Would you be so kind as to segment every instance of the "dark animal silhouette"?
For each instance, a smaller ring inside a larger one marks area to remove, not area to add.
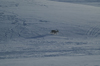
[[[60,31],[56,30],[51,30],[52,35],[53,34],[56,34]]]

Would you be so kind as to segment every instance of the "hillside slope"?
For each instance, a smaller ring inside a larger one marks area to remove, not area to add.
[[[68,63],[69,66],[71,66],[70,64],[78,66],[82,65],[83,66],[100,66],[99,62],[100,50],[100,7],[96,7],[85,5],[75,4],[60,2],[44,0],[21,0],[23,1],[17,0],[1,0],[0,5],[0,62],[7,62],[5,63],[0,63],[1,66],[17,66],[18,63],[21,66],[26,66],[31,64],[31,66],[41,66],[42,63],[45,66],[47,66],[49,63],[49,66],[58,66],[57,63],[62,64],[64,64],[60,66],[66,66],[66,63],[62,61],[64,59],[63,58],[67,57],[64,61],[70,62],[72,61],[73,63]],[[59,31],[59,33],[54,35],[55,34],[51,34],[50,31],[56,29],[60,30]],[[56,62],[54,63],[50,62],[54,59],[54,57]],[[44,62],[42,60],[46,61],[47,60],[48,63],[46,64],[45,65]],[[44,59],[47,57],[50,57],[50,60]],[[39,59],[40,60],[35,60],[35,58]],[[37,62],[36,65],[33,63]],[[20,60],[22,62],[17,62]],[[78,61],[77,62],[76,59],[77,58]],[[74,64],[74,61],[76,61],[76,62]],[[31,61],[34,60],[34,62]],[[80,62],[80,64],[77,63]],[[61,57],[64,56],[66,57]],[[13,59],[14,61],[11,60]],[[25,58],[25,63],[24,61]],[[37,63],[40,62],[39,64]]]
[[[5,5],[3,4],[1,4],[0,17],[1,17],[0,20],[1,20],[0,23],[0,41],[3,40],[8,39],[6,38],[10,39],[14,37],[22,37],[26,38],[39,36],[41,35],[45,35],[51,32],[49,31],[53,29],[58,29],[60,31],[59,36],[74,37],[100,37],[100,26],[99,28],[100,23],[99,16],[100,18],[99,9],[100,8],[89,6],[77,5],[66,3],[59,3],[49,2],[49,3],[45,1],[44,2],[38,1],[37,0],[35,4],[33,0],[29,0],[31,1],[23,1],[19,3],[19,1],[2,1],[1,3],[5,3]],[[60,4],[62,5],[59,5]],[[55,7],[52,7],[53,6]]]

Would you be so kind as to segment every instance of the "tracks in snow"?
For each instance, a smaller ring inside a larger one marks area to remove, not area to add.
[[[88,30],[87,35],[93,37],[99,37],[100,35],[100,27],[96,26],[94,27],[92,27]]]

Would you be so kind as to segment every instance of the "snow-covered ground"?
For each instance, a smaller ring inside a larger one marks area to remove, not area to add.
[[[63,2],[67,2],[77,4],[89,5],[93,6],[100,7],[100,0],[50,0],[52,1],[56,1]]]
[[[64,2],[60,2],[47,0],[0,0],[0,66],[100,66],[100,20],[100,7],[92,6],[88,5],[76,4]],[[50,33],[51,30],[55,30],[53,29],[58,29],[59,31],[59,33],[54,35]]]
[[[31,58],[17,59],[6,59],[1,61],[0,59],[0,65],[3,66],[100,66],[100,56],[75,56],[67,57],[69,56],[65,57],[64,56],[62,57],[53,57],[39,58]]]

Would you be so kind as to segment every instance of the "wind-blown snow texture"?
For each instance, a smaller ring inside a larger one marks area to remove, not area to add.
[[[73,3],[86,5],[96,6],[97,8],[97,6],[100,7],[100,0],[50,0],[53,1],[66,2]]]
[[[92,6],[88,5],[76,4],[65,2],[61,2],[46,0],[21,0],[23,1],[17,0],[0,0],[0,66],[42,66],[67,66],[100,66],[99,61],[100,63],[100,7],[97,7],[93,5]],[[59,31],[59,33],[55,35],[51,34],[50,33],[51,30],[55,30],[53,29],[58,29]]]

